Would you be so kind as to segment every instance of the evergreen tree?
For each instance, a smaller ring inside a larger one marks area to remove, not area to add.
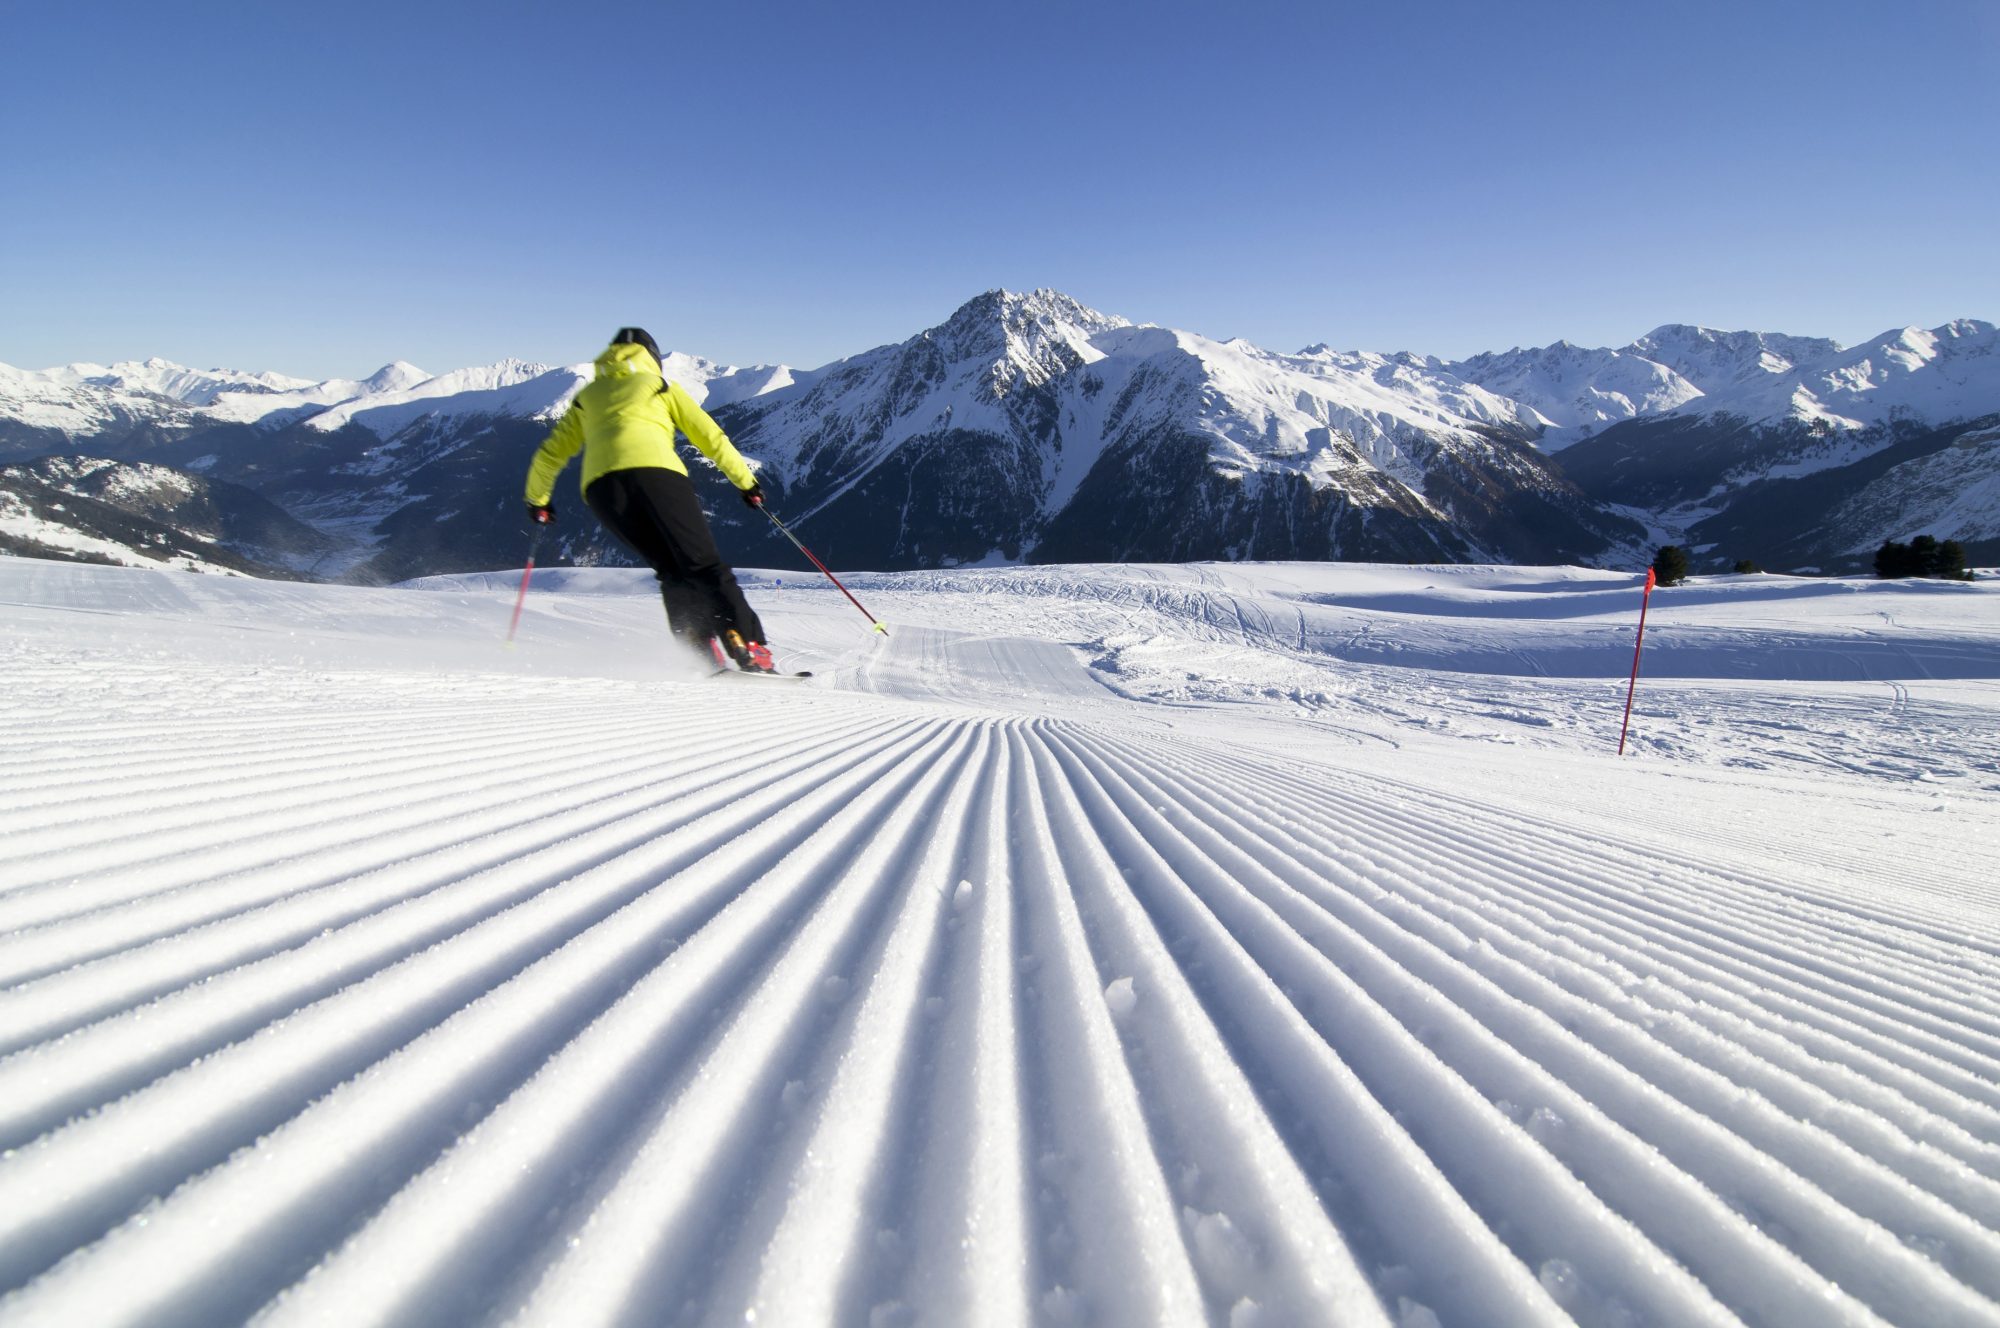
[[[1652,566],[1659,584],[1669,586],[1680,584],[1688,574],[1689,563],[1686,549],[1676,545],[1667,545],[1660,548],[1656,553]]]
[[[1963,580],[1972,579],[1965,565],[1963,547],[1959,542],[1950,540],[1941,542],[1929,534],[1916,536],[1909,544],[1888,540],[1875,555],[1874,566],[1877,576],[1884,579],[1923,577]]]
[[[1909,546],[1892,540],[1886,540],[1875,556],[1873,565],[1876,575],[1882,579],[1895,579],[1911,575]]]
[[[1733,569],[1736,574],[1753,574],[1762,572],[1762,567],[1753,560],[1743,559],[1736,562]]]

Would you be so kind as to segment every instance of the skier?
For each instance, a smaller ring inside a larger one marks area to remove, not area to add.
[[[720,555],[686,468],[674,448],[677,428],[735,484],[747,506],[761,510],[764,498],[754,474],[714,420],[678,385],[664,380],[658,346],[643,328],[621,328],[595,363],[595,379],[583,388],[537,450],[527,476],[525,495],[530,520],[543,526],[554,522],[552,495],[557,476],[580,448],[583,452],[581,481],[584,501],[611,534],[656,571],[672,635],[705,656],[718,648],[742,671],[776,672],[761,623]]]

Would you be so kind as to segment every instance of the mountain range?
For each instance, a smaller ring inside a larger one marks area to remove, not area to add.
[[[1988,322],[1893,330],[1855,348],[1816,338],[1666,325],[1617,350],[1558,344],[1452,360],[1311,347],[1289,354],[1117,318],[1046,290],[983,293],[930,330],[819,368],[733,367],[674,351],[663,367],[711,411],[756,466],[775,511],[835,567],[902,569],[1021,562],[1260,560],[1643,564],[1657,543],[1688,543],[1701,570],[1749,559],[1776,570],[1855,570],[1886,539],[1928,533],[1962,542],[1975,562],[2000,561],[2000,337]],[[521,481],[530,452],[592,368],[509,362],[433,375],[399,361],[364,379],[316,382],[274,374],[192,369],[160,360],[27,371],[0,366],[0,551],[371,583],[519,564]],[[560,561],[628,563],[594,528],[567,476],[558,492]],[[723,547],[740,563],[783,560],[769,528],[732,502],[711,502]],[[727,496],[712,472],[700,481],[711,500]]]

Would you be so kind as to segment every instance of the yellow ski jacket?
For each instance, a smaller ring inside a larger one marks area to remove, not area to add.
[[[594,380],[582,388],[536,452],[528,473],[524,495],[529,505],[548,505],[559,473],[579,450],[583,450],[582,489],[610,471],[641,468],[662,468],[688,474],[674,444],[677,428],[740,489],[747,490],[756,484],[755,475],[714,420],[679,385],[664,381],[660,366],[644,348],[635,344],[612,344],[596,359]]]

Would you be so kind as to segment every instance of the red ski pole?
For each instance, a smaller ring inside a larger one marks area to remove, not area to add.
[[[1639,666],[1640,651],[1643,645],[1643,636],[1647,610],[1650,600],[1650,594],[1657,583],[1656,570],[1649,567],[1642,597],[1642,608],[1627,699],[1618,752],[1622,757],[1626,744],[1626,740]]]
[[[854,606],[870,619],[875,631],[887,636],[886,626],[872,615],[839,580],[769,509],[760,502],[756,505],[769,518],[773,525],[791,541],[807,559],[841,591]]]
[[[517,628],[521,617],[537,553],[546,525],[539,523],[532,537],[520,586],[505,644],[509,648],[513,647]]]

